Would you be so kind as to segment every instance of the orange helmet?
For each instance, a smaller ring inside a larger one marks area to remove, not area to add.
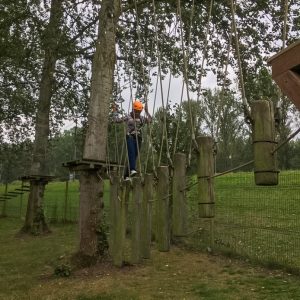
[[[138,111],[142,111],[143,109],[143,105],[139,100],[135,100],[133,103],[133,109]]]

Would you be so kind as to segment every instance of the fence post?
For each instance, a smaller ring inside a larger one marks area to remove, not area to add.
[[[252,107],[252,116],[254,121],[253,132],[254,161],[255,185],[278,185],[278,174],[279,172],[277,168],[276,157],[276,153],[272,154],[272,152],[275,148],[277,143],[275,140],[275,125],[273,104],[271,101],[263,100],[258,100],[253,102]]]
[[[199,214],[201,218],[210,218],[214,217],[215,204],[214,185],[214,179],[210,177],[214,174],[214,164],[213,147],[214,145],[212,137],[205,136],[197,138],[197,141],[199,153],[198,162],[198,172],[197,170],[198,180]]]
[[[152,212],[153,190],[153,175],[151,174],[145,174],[144,180],[143,193],[143,198],[141,216],[142,221],[141,224],[141,254],[142,258],[150,258],[151,236],[151,224]]]
[[[125,198],[126,186],[124,186],[120,190],[119,182],[119,178],[116,172],[112,172],[111,176],[110,195],[110,236],[109,240],[110,244],[110,252],[112,256],[114,265],[120,267],[123,265],[123,254],[125,239],[125,229],[126,231],[125,222]]]
[[[167,166],[161,166],[157,168],[158,180],[157,191],[156,220],[157,228],[156,235],[157,245],[159,251],[169,251],[170,247],[170,223],[169,200],[169,170]]]
[[[131,242],[131,257],[130,262],[133,264],[139,263],[141,260],[141,210],[141,206],[143,195],[142,196],[141,178],[139,177],[134,177],[132,180],[132,203],[133,207],[132,212],[132,219]]]
[[[174,156],[174,168],[172,190],[172,197],[173,201],[172,206],[172,234],[175,236],[185,236],[187,232],[187,205],[185,196],[186,194],[185,190],[186,184],[186,155],[182,153],[176,153]]]

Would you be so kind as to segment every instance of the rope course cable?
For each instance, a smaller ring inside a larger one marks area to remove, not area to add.
[[[210,24],[212,13],[212,11],[214,0],[211,0],[210,3],[208,13],[208,17],[207,24],[205,32],[205,40],[203,50],[201,65],[201,67],[199,71],[199,75],[198,82],[199,82],[197,92],[197,102],[201,101],[200,100],[202,85],[202,81],[204,66],[207,55],[208,41],[209,41],[208,37],[209,33]]]
[[[235,4],[234,0],[230,0],[230,6],[232,18],[232,22],[233,30],[235,38],[236,55],[237,57],[239,74],[238,79],[239,79],[242,96],[243,107],[245,115],[246,121],[246,122],[251,123],[252,122],[251,115],[248,105],[248,102],[246,98],[245,88],[243,74],[241,59],[239,41],[238,30],[237,30],[235,14]]]
[[[281,50],[282,50],[286,47],[287,33],[287,22],[289,10],[289,0],[284,0],[283,11],[283,19],[282,38],[282,45]],[[279,109],[283,105],[282,100],[281,101],[283,95],[279,87],[277,85],[277,98],[278,96],[277,109]]]
[[[272,154],[274,154],[276,152],[283,146],[287,143],[293,138],[300,132],[300,128],[298,129],[288,137],[287,138],[287,139],[277,146],[271,153]]]
[[[173,164],[170,155],[168,139],[167,124],[167,119],[166,114],[167,108],[165,104],[163,89],[162,64],[161,66],[161,55],[159,43],[158,30],[157,18],[156,11],[156,7],[155,0],[152,0],[153,11],[154,21],[155,35],[156,47],[156,51],[158,66],[158,75],[160,86],[160,92],[162,104],[163,114],[163,127],[162,140],[165,140],[166,144],[167,157],[170,165],[172,166]],[[162,153],[163,141],[161,144],[161,146],[158,161],[158,167],[161,163],[161,159]]]
[[[140,55],[140,66],[142,74],[144,86],[144,96],[145,104],[148,109],[148,95],[149,89],[145,87],[146,82],[146,78],[144,69],[143,58],[145,54],[145,49],[141,40],[140,27],[140,23],[139,19],[137,3],[136,0],[135,1],[135,6],[137,22],[137,28],[138,44],[139,52],[143,55]],[[149,151],[151,148],[152,153],[152,157],[153,171],[155,175],[156,173],[154,159],[154,149],[152,141],[152,130],[153,126],[151,123],[147,131],[148,135],[147,134],[148,140],[148,148],[146,157],[146,161],[144,167],[144,172],[146,173],[147,171],[149,155]],[[154,115],[156,103],[157,91],[157,86],[159,85],[156,85],[156,89],[152,115]],[[151,67],[150,65],[148,73],[150,78]],[[153,46],[150,54],[154,53],[153,52],[154,44],[151,46]],[[141,163],[140,161],[140,165],[141,167]]]
[[[191,138],[193,143],[195,147],[196,150],[198,147],[195,137],[195,127],[193,119],[192,109],[191,104],[191,100],[189,90],[188,68],[188,58],[189,60],[188,54],[190,53],[185,51],[183,33],[183,25],[181,7],[181,1],[177,0],[177,7],[180,23],[180,33],[181,45],[183,57],[183,75],[186,87],[187,93],[187,98],[189,106],[190,123],[191,129]],[[194,15],[194,0],[193,2],[192,11],[192,15]],[[189,44],[187,48],[189,48]]]

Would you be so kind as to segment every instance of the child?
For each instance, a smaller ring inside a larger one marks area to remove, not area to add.
[[[123,117],[118,117],[117,114],[114,118],[114,122],[119,123],[126,122],[127,126],[126,135],[126,140],[128,153],[129,165],[129,169],[126,167],[124,175],[125,180],[129,180],[129,176],[133,176],[137,174],[136,167],[136,162],[138,155],[139,150],[141,146],[142,140],[142,127],[147,123],[149,123],[153,120],[149,113],[147,105],[146,103],[145,108],[146,117],[140,115],[143,109],[143,104],[138,100],[134,100],[131,113]]]

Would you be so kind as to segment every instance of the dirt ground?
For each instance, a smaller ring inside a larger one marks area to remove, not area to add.
[[[27,295],[30,299],[149,299],[300,299],[299,278],[277,271],[273,271],[255,267],[237,260],[206,254],[196,253],[173,247],[170,252],[164,252],[152,251],[152,259],[143,261],[140,266],[127,266],[120,269],[113,267],[108,263],[99,264],[93,267],[77,271],[68,278],[56,278],[47,274],[38,279],[38,284],[29,291]]]

